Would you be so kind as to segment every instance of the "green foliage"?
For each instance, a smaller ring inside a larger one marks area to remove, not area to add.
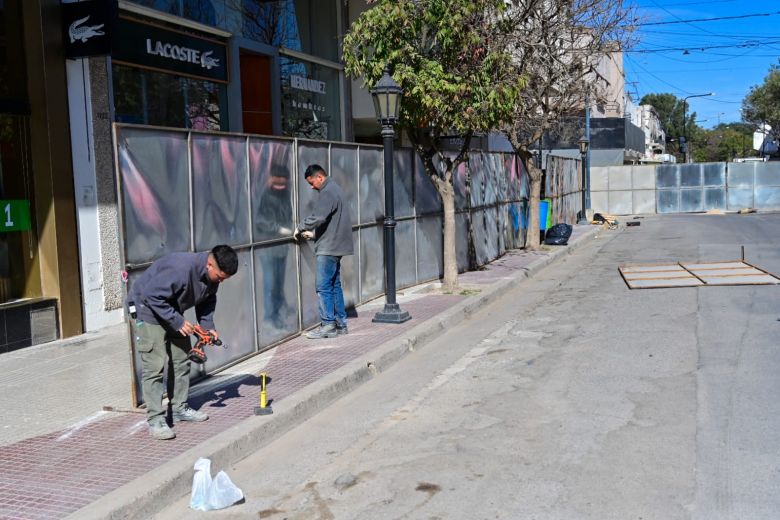
[[[679,138],[684,135],[694,146],[693,150],[697,149],[696,144],[700,144],[703,129],[696,124],[696,113],[690,111],[689,102],[684,104],[684,99],[680,99],[670,93],[662,93],[660,94],[646,94],[640,101],[640,105],[652,105],[657,111],[661,125],[665,132],[667,141],[667,151],[678,155],[678,161],[684,161],[683,157],[679,150]]]
[[[780,66],[776,65],[772,65],[769,72],[765,78],[763,84],[752,87],[749,93],[743,101],[743,114],[744,120],[753,123],[757,126],[764,124],[770,125],[776,136],[780,131]]]
[[[739,157],[749,157],[755,154],[752,148],[752,142],[753,126],[741,123],[725,123],[709,130],[702,130],[694,144],[693,153],[694,162],[711,162],[730,161]]]
[[[413,132],[429,128],[433,136],[491,131],[509,117],[522,84],[514,74],[510,54],[492,39],[504,4],[499,0],[378,0],[354,22],[344,40],[344,60],[346,73],[354,77],[363,77],[365,87],[370,88],[380,79],[384,66],[389,66],[394,80],[404,89],[400,125]]]

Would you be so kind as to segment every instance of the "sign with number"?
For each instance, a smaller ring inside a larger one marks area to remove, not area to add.
[[[0,200],[0,232],[23,231],[31,229],[30,208],[29,201],[25,200]]]

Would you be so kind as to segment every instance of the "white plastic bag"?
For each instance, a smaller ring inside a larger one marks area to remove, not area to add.
[[[195,463],[190,508],[197,510],[206,511],[225,508],[236,503],[244,498],[242,491],[233,483],[225,472],[221,470],[213,480],[211,474],[211,463],[209,459],[199,458]]]

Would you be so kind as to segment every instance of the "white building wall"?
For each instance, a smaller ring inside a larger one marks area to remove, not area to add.
[[[85,332],[97,330],[110,325],[121,323],[123,316],[123,309],[105,310],[105,304],[98,207],[93,121],[88,59],[66,60],[72,153],[79,247],[84,325]]]

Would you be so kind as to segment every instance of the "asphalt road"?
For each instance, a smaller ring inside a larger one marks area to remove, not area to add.
[[[220,511],[197,513],[188,509],[188,497],[173,503],[157,518],[382,519],[636,519],[756,520],[780,518],[780,352],[780,286],[716,287],[628,290],[618,273],[617,266],[632,263],[735,260],[744,244],[747,261],[780,275],[780,214],[736,216],[653,216],[641,220],[641,226],[606,233],[564,258],[343,399],[234,467],[223,468],[246,494],[246,502]]]

